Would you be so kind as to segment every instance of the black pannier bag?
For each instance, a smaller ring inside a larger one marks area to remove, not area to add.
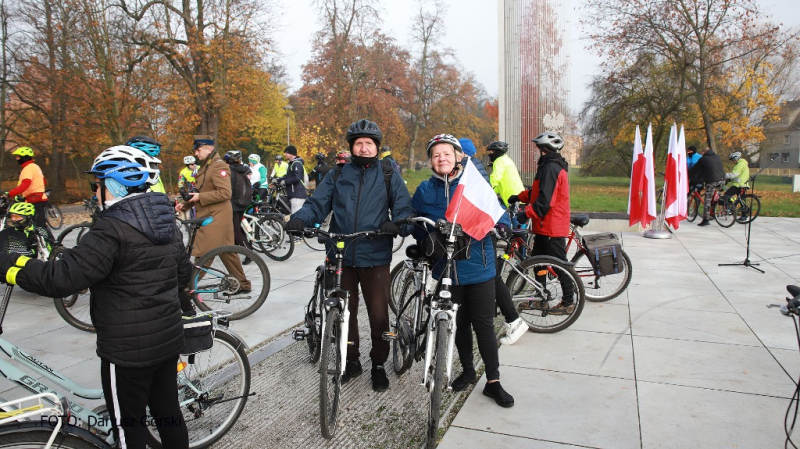
[[[208,350],[213,346],[212,319],[211,315],[199,315],[191,317],[183,317],[183,323],[185,344],[181,354],[185,355],[189,355]]]
[[[583,245],[586,250],[588,258],[594,270],[595,275],[602,276],[615,274],[619,273],[622,268],[621,244],[618,237],[612,233],[597,233],[599,234],[588,235],[583,237]]]

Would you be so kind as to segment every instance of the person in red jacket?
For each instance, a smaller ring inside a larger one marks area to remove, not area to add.
[[[34,205],[34,222],[37,227],[49,231],[46,221],[44,210],[44,205],[48,198],[45,194],[45,182],[43,173],[40,167],[33,162],[34,153],[32,149],[24,146],[16,149],[12,153],[21,167],[21,171],[19,179],[18,186],[8,192],[8,197],[13,198],[19,195],[23,196],[25,201]]]
[[[508,203],[522,202],[528,204],[518,217],[519,223],[524,223],[531,218],[531,230],[535,234],[532,255],[548,255],[566,261],[566,242],[570,229],[570,209],[568,171],[568,162],[559,154],[565,144],[563,138],[552,132],[544,132],[532,140],[542,152],[537,164],[537,170],[532,187],[508,198]],[[562,283],[563,299],[551,312],[571,313],[575,306],[573,285],[566,280]]]

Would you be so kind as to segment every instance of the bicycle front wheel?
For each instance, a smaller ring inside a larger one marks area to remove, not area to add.
[[[319,361],[321,353],[321,342],[324,329],[322,329],[323,321],[324,307],[323,303],[324,299],[324,266],[317,269],[313,295],[306,308],[305,322],[306,332],[305,340],[308,345],[311,357],[309,362],[316,363]]]
[[[91,222],[85,222],[69,226],[62,231],[61,232],[56,239],[57,244],[70,248],[75,247],[83,236],[91,229]]]
[[[697,218],[699,209],[701,204],[700,200],[692,194],[690,194],[687,206],[687,216],[686,220],[689,222],[693,222]]]
[[[331,439],[334,435],[336,430],[341,388],[342,364],[345,362],[341,359],[340,340],[347,337],[341,334],[341,313],[338,308],[332,308],[328,313],[322,343],[322,357],[320,367],[320,423],[323,436],[327,439]]]
[[[209,350],[191,355],[181,355],[178,364],[178,398],[189,435],[190,448],[206,448],[220,440],[233,426],[244,409],[249,394],[251,378],[250,365],[242,342],[234,336],[218,329],[214,335],[213,346]],[[162,445],[156,427],[152,425],[148,427],[148,446],[161,449]]]
[[[237,245],[217,247],[208,252],[196,262],[192,277],[192,288],[196,291],[195,303],[202,311],[215,310],[225,310],[231,312],[230,320],[241,319],[250,315],[259,309],[264,302],[270,290],[270,275],[266,264],[263,259],[251,250]],[[253,261],[247,265],[241,265],[244,257],[248,257]],[[245,279],[240,279],[242,273]],[[241,273],[238,277],[236,271]]]
[[[544,333],[558,332],[571,326],[579,317],[585,303],[585,294],[583,285],[574,269],[557,259],[546,256],[535,256],[524,260],[517,267],[525,276],[515,271],[510,274],[507,283],[514,305],[520,316],[533,332]],[[566,298],[568,305],[572,299],[571,306],[563,304]]]
[[[63,224],[63,216],[58,206],[49,202],[45,207],[45,213],[46,221],[49,227],[55,230],[57,230],[61,228]]]
[[[295,245],[293,239],[288,233],[284,231],[282,220],[266,217],[260,217],[255,225],[254,233],[255,241],[261,251],[274,260],[281,261],[288,259],[293,253]]]
[[[735,203],[736,207],[734,213],[737,222],[744,224],[746,224],[756,219],[759,214],[761,205],[759,197],[752,194],[741,195],[740,200]]]
[[[414,271],[406,265],[407,260],[403,260],[396,264],[392,269],[390,275],[390,293],[389,304],[391,311],[396,315],[400,309],[400,306],[405,302],[403,296],[409,282],[413,284]],[[414,293],[412,289],[410,293]]]
[[[94,333],[96,330],[91,321],[90,308],[90,295],[88,289],[63,298],[53,298],[55,307],[60,316],[69,324],[80,330]],[[56,246],[50,255],[50,260],[59,260],[62,254],[65,250],[63,246]]]
[[[733,202],[727,201],[719,201],[714,205],[713,209],[715,221],[721,226],[726,228],[730,227],[735,223],[734,206]]]
[[[429,388],[430,395],[428,415],[428,422],[426,447],[432,449],[436,447],[438,438],[438,430],[441,413],[441,401],[442,393],[447,387],[445,380],[445,375],[447,352],[447,342],[448,338],[447,328],[448,324],[446,320],[441,320],[437,323],[435,351],[431,365],[428,369],[434,369],[429,374],[430,383]]]
[[[620,250],[619,273],[600,276],[596,275],[594,270],[585,252],[579,250],[571,260],[574,265],[574,269],[580,278],[584,288],[586,299],[593,302],[603,302],[618,297],[628,286],[632,277],[632,265],[630,260],[624,250]]]

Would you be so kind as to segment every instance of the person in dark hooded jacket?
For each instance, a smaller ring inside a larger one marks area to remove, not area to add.
[[[410,197],[401,176],[390,168],[388,189],[386,175],[377,153],[384,135],[376,123],[363,119],[349,125],[346,135],[352,154],[352,161],[328,172],[314,193],[286,224],[287,231],[300,231],[324,220],[331,212],[330,231],[336,233],[352,233],[362,231],[379,231],[396,236],[403,231],[397,223],[411,216]],[[363,295],[370,323],[372,347],[370,352],[372,384],[373,390],[380,392],[388,389],[389,383],[383,363],[388,359],[390,345],[382,336],[389,328],[390,263],[392,259],[392,237],[387,236],[373,239],[363,239],[347,242],[342,275],[342,288],[348,291],[350,316],[348,341],[354,342],[347,347],[345,374],[341,377],[344,384],[363,372],[360,361],[358,323],[359,285]],[[333,260],[333,252],[327,254]]]
[[[242,219],[247,207],[243,207],[236,204],[233,197],[231,199],[233,222],[234,240],[235,244],[243,247],[250,248],[249,243],[241,226]],[[223,159],[229,164],[231,170],[235,172],[235,176],[244,176],[249,184],[249,178],[252,172],[249,166],[242,163],[242,152],[238,150],[231,150],[226,153]],[[252,261],[246,257],[242,263],[245,265]],[[231,175],[231,181],[234,182],[234,175]],[[232,189],[236,186],[232,185]]]
[[[697,179],[703,182],[705,191],[703,219],[697,226],[706,226],[710,225],[711,214],[713,195],[716,190],[722,189],[725,182],[725,171],[721,159],[712,149],[707,147],[702,156],[689,172],[689,179]]]
[[[103,151],[95,160],[89,173],[97,178],[99,185],[98,199],[104,210],[91,230],[82,237],[75,248],[65,250],[61,259],[45,262],[0,252],[0,275],[8,284],[15,284],[27,291],[50,297],[67,297],[88,288],[90,292],[90,307],[92,322],[97,332],[97,353],[101,360],[101,382],[114,435],[120,447],[145,449],[146,444],[147,406],[157,426],[163,446],[167,448],[188,448],[188,434],[178,401],[176,370],[179,354],[185,344],[178,293],[189,281],[192,267],[179,230],[176,225],[172,203],[165,194],[146,191],[159,179],[158,169],[149,168],[158,160],[131,147],[117,146]]]

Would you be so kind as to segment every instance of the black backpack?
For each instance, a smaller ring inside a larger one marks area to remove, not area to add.
[[[245,174],[239,173],[231,167],[230,174],[231,172],[232,193],[231,200],[234,207],[245,209],[250,206],[252,199],[252,186],[249,179]]]

